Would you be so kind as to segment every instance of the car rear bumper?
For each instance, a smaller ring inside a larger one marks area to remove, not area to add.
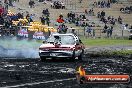
[[[74,54],[73,51],[39,51],[39,56],[46,57],[59,57],[57,58],[61,57],[59,58],[64,57],[73,57]]]

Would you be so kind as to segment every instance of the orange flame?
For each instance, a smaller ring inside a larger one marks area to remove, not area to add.
[[[80,66],[78,70],[78,71],[80,75],[81,76],[85,76],[86,74],[85,70],[81,67],[83,66]]]

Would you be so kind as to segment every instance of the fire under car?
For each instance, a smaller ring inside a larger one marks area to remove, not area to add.
[[[52,59],[56,58],[69,59],[73,61],[77,58],[79,59],[77,60],[82,60],[82,58],[84,51],[84,45],[81,41],[77,35],[70,33],[65,34],[53,33],[55,34],[51,34],[45,43],[42,44],[39,48],[39,54],[41,61],[45,61],[48,58],[52,58]]]

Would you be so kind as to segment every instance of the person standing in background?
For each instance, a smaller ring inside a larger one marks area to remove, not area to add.
[[[82,0],[79,0],[79,3],[82,3]]]
[[[12,1],[13,0],[8,0],[9,2],[9,6],[13,6]]]
[[[110,29],[109,33],[110,31],[110,38],[112,36],[113,32],[113,26],[111,26]]]

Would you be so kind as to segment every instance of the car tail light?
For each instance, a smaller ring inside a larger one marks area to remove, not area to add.
[[[50,49],[46,48],[39,48],[39,50],[48,51]]]
[[[43,48],[39,48],[39,50],[43,50]]]

